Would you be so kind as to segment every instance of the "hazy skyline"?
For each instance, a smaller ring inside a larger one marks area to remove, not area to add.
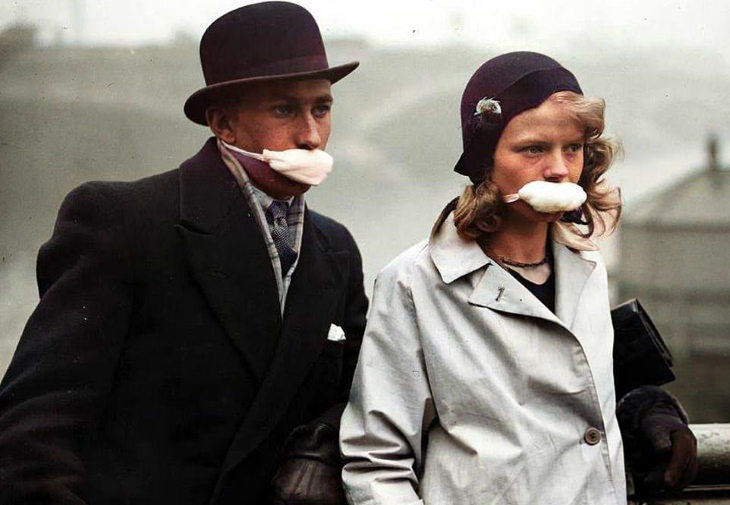
[[[507,2],[424,0],[354,2],[323,0],[305,0],[296,2],[305,6],[315,15],[326,37],[351,37],[382,45],[483,44],[496,45],[506,48],[539,46],[546,51],[563,50],[572,44],[604,42],[633,48],[680,47],[720,53],[729,43],[730,8],[727,3],[717,0],[661,0],[598,2],[555,0],[549,3],[536,0]],[[4,28],[15,23],[33,23],[40,27],[40,41],[47,44],[57,42],[90,45],[133,45],[168,42],[181,34],[198,39],[207,25],[221,14],[247,2],[223,0],[189,2],[132,0],[123,2],[104,0],[11,0],[0,4],[0,26]]]

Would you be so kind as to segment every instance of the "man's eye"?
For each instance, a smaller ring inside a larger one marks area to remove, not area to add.
[[[283,117],[287,117],[293,114],[295,109],[291,106],[287,105],[278,105],[273,108],[273,111],[276,116]]]
[[[328,115],[331,109],[331,104],[321,104],[314,107],[313,114],[314,116],[320,118],[324,117]]]
[[[523,148],[523,152],[527,153],[528,154],[539,154],[543,152],[543,148],[540,146],[525,146],[527,147]]]

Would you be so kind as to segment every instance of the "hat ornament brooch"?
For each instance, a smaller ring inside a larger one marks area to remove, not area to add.
[[[502,111],[499,101],[493,98],[483,97],[477,104],[475,108],[474,117],[476,120],[478,125],[484,126],[488,124],[494,124],[500,122]]]
[[[478,102],[476,106],[474,116],[481,116],[484,118],[494,116],[500,116],[502,112],[501,106],[498,100],[491,98],[484,97]]]

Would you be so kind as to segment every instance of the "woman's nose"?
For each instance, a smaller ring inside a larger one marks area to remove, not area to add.
[[[568,176],[569,172],[569,162],[564,157],[562,152],[551,155],[547,161],[547,166],[545,167],[544,176],[546,180],[553,182],[560,182]]]

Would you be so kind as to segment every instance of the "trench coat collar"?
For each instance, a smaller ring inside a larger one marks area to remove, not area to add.
[[[429,243],[430,254],[443,282],[448,284],[486,267],[468,299],[469,303],[493,309],[502,312],[518,314],[549,320],[567,328],[571,327],[574,322],[578,305],[588,278],[596,267],[596,262],[584,257],[580,251],[597,249],[592,242],[573,238],[571,233],[562,226],[552,225],[551,234],[556,280],[556,313],[552,312],[525,287],[495,261],[484,253],[475,241],[460,237],[453,222],[453,216],[449,216],[431,238]]]
[[[431,257],[444,283],[448,284],[483,267],[492,261],[483,251],[475,241],[464,238],[458,234],[453,221],[453,213],[445,219],[440,227],[431,237],[429,241],[429,248]]]

